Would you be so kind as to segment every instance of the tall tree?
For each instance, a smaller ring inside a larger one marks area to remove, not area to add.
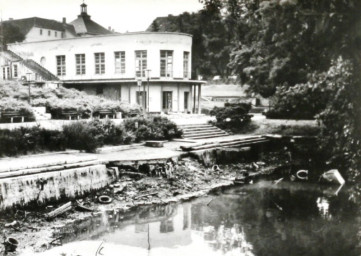
[[[250,85],[250,89],[267,97],[275,94],[277,88],[289,88],[297,86],[309,86],[317,88],[319,81],[326,81],[326,88],[330,96],[318,111],[322,112],[319,117],[325,126],[324,133],[322,138],[324,149],[327,149],[335,162],[342,163],[342,167],[349,167],[349,174],[359,175],[361,167],[361,39],[361,1],[357,0],[250,0],[204,0],[206,8],[213,6],[225,11],[227,17],[226,21],[233,26],[235,36],[230,66],[235,73],[241,77],[241,81]],[[329,79],[338,74],[335,79]],[[289,90],[293,93],[298,90]]]
[[[7,22],[1,22],[0,29],[0,34],[2,46],[4,46],[8,44],[9,43],[20,42],[24,40],[25,38],[24,34],[22,34],[19,28]]]

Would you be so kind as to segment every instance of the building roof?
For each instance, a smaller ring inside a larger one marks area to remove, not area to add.
[[[107,34],[111,34],[112,32],[106,29],[100,25],[95,22],[91,20],[89,15],[79,15],[77,19],[71,22],[70,24],[73,25],[75,30],[76,34],[87,34],[94,35]]]
[[[75,30],[76,34],[80,35],[85,34],[92,35],[111,34],[112,32],[106,29],[97,23],[91,20],[90,16],[87,13],[87,5],[83,3],[81,6],[81,12],[77,19],[71,22],[70,24],[73,25]]]
[[[28,18],[15,20],[11,20],[3,21],[4,23],[8,23],[15,26],[19,28],[20,32],[25,35],[34,27],[38,27],[39,28],[55,30],[60,31],[64,31],[63,23],[53,20],[45,19],[37,17],[31,17],[33,18]]]

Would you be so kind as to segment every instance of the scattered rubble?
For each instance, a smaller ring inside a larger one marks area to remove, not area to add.
[[[255,173],[269,173],[275,166],[270,167],[268,162],[246,163],[223,165],[205,166],[191,158],[184,158],[177,161],[171,159],[164,164],[145,165],[134,168],[120,167],[119,176],[115,182],[107,187],[80,199],[59,206],[55,205],[50,205],[31,211],[18,211],[16,215],[8,216],[8,220],[0,228],[4,227],[9,234],[22,243],[18,245],[18,251],[25,248],[32,248],[36,251],[42,251],[63,243],[61,232],[54,233],[67,223],[101,215],[103,211],[112,211],[126,214],[129,209],[144,205],[159,205],[193,198],[205,195],[214,188],[233,185],[236,178],[245,177],[247,182],[252,182]],[[119,218],[124,218],[119,214],[113,214]],[[253,167],[257,164],[257,170]]]

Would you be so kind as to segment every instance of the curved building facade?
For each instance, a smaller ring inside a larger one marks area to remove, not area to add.
[[[64,31],[59,30],[63,36],[59,39],[51,37],[52,33],[49,26],[49,32],[44,28],[33,27],[29,31],[32,36],[23,42],[8,45],[7,52],[3,52],[2,56],[8,59],[2,61],[3,71],[3,79],[15,78],[20,79],[26,76],[27,80],[49,80],[50,76],[59,79],[56,83],[62,84],[67,87],[73,87],[91,94],[102,96],[110,99],[139,104],[148,112],[183,112],[188,113],[200,112],[199,103],[201,95],[201,87],[202,81],[191,80],[192,36],[187,34],[180,33],[158,32],[115,33],[104,29],[100,30],[100,26],[92,21],[86,11],[86,5],[82,4],[80,17],[93,24],[100,34],[93,34],[91,30],[80,33],[75,23],[66,24],[63,20]],[[42,74],[52,74],[45,79]],[[71,36],[67,36],[68,31],[72,31]],[[34,39],[34,33],[39,36]],[[16,69],[16,76],[12,73]],[[51,34],[47,39],[46,34]],[[28,65],[30,60],[32,65]]]

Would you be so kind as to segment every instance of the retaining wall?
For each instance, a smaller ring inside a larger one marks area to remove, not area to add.
[[[0,210],[5,210],[15,206],[25,206],[32,203],[36,203],[40,205],[66,198],[71,199],[102,188],[116,180],[118,176],[118,172],[116,168],[108,168],[103,164],[99,164],[90,166],[63,170],[61,171],[48,172],[16,177],[0,179]]]

